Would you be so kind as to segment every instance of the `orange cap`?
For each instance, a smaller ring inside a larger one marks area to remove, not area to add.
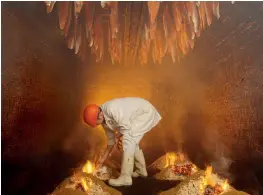
[[[99,106],[95,104],[89,104],[91,105],[87,105],[84,111],[83,118],[85,122],[86,123],[92,127],[93,127],[93,128],[97,126],[96,121],[97,123],[97,119],[99,112]]]

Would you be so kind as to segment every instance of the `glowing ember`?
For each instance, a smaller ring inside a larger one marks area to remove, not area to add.
[[[197,167],[193,164],[192,165],[191,171],[193,172],[197,172],[198,171]]]
[[[89,161],[88,160],[84,166],[83,165],[82,172],[88,173],[89,174],[94,172],[95,168],[93,164]]]
[[[205,188],[205,190],[204,195],[217,195],[221,194],[224,190],[223,189],[220,185],[216,184],[214,187],[209,185]]]
[[[227,180],[225,180],[223,186],[223,190],[226,191],[229,189],[229,185]]]
[[[211,166],[208,166],[205,172],[205,175],[200,185],[200,191],[205,195],[218,195],[228,190],[229,189],[229,185],[226,179],[224,182],[224,183],[218,181],[217,176],[214,174],[212,174],[212,170],[213,170]]]
[[[192,175],[192,170],[194,166],[193,164],[182,164],[184,165],[180,165],[172,166],[172,170],[173,170],[175,174],[181,175],[185,175],[189,176]]]

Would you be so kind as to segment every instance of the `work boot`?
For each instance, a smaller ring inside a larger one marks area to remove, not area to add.
[[[131,155],[124,151],[123,154],[122,161],[121,172],[120,176],[116,179],[110,179],[109,181],[109,185],[116,187],[123,186],[131,186],[132,184],[132,178],[131,176],[133,171],[134,163],[134,155]]]
[[[147,173],[145,160],[143,152],[141,149],[136,149],[135,154],[135,171],[133,172],[132,177],[136,178],[138,177],[142,177],[144,178],[148,176],[148,173]]]

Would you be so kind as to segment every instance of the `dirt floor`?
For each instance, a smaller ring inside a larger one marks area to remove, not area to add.
[[[116,189],[122,193],[122,195],[157,195],[159,192],[167,190],[175,186],[181,182],[177,181],[173,181],[157,180],[151,177],[149,177],[144,179],[140,178],[133,179],[133,185],[130,187],[118,187],[114,188]]]

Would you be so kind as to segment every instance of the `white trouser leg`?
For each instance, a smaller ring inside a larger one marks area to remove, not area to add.
[[[139,147],[136,147],[134,158],[135,166],[135,170],[132,175],[132,177],[136,178],[137,177],[147,177],[148,175],[146,167],[146,164],[143,152]]]
[[[131,136],[128,131],[127,133],[123,134],[123,151],[127,151],[129,154],[134,155],[136,150],[139,149],[139,143],[142,138],[144,135],[145,134],[137,136]]]
[[[112,186],[128,186],[132,185],[132,176],[134,165],[134,157],[136,148],[139,148],[138,145],[143,135],[134,137],[129,134],[129,132],[128,132],[124,134],[123,135],[123,154],[122,161],[121,172],[120,176],[116,179],[111,179],[109,180],[109,184]]]

